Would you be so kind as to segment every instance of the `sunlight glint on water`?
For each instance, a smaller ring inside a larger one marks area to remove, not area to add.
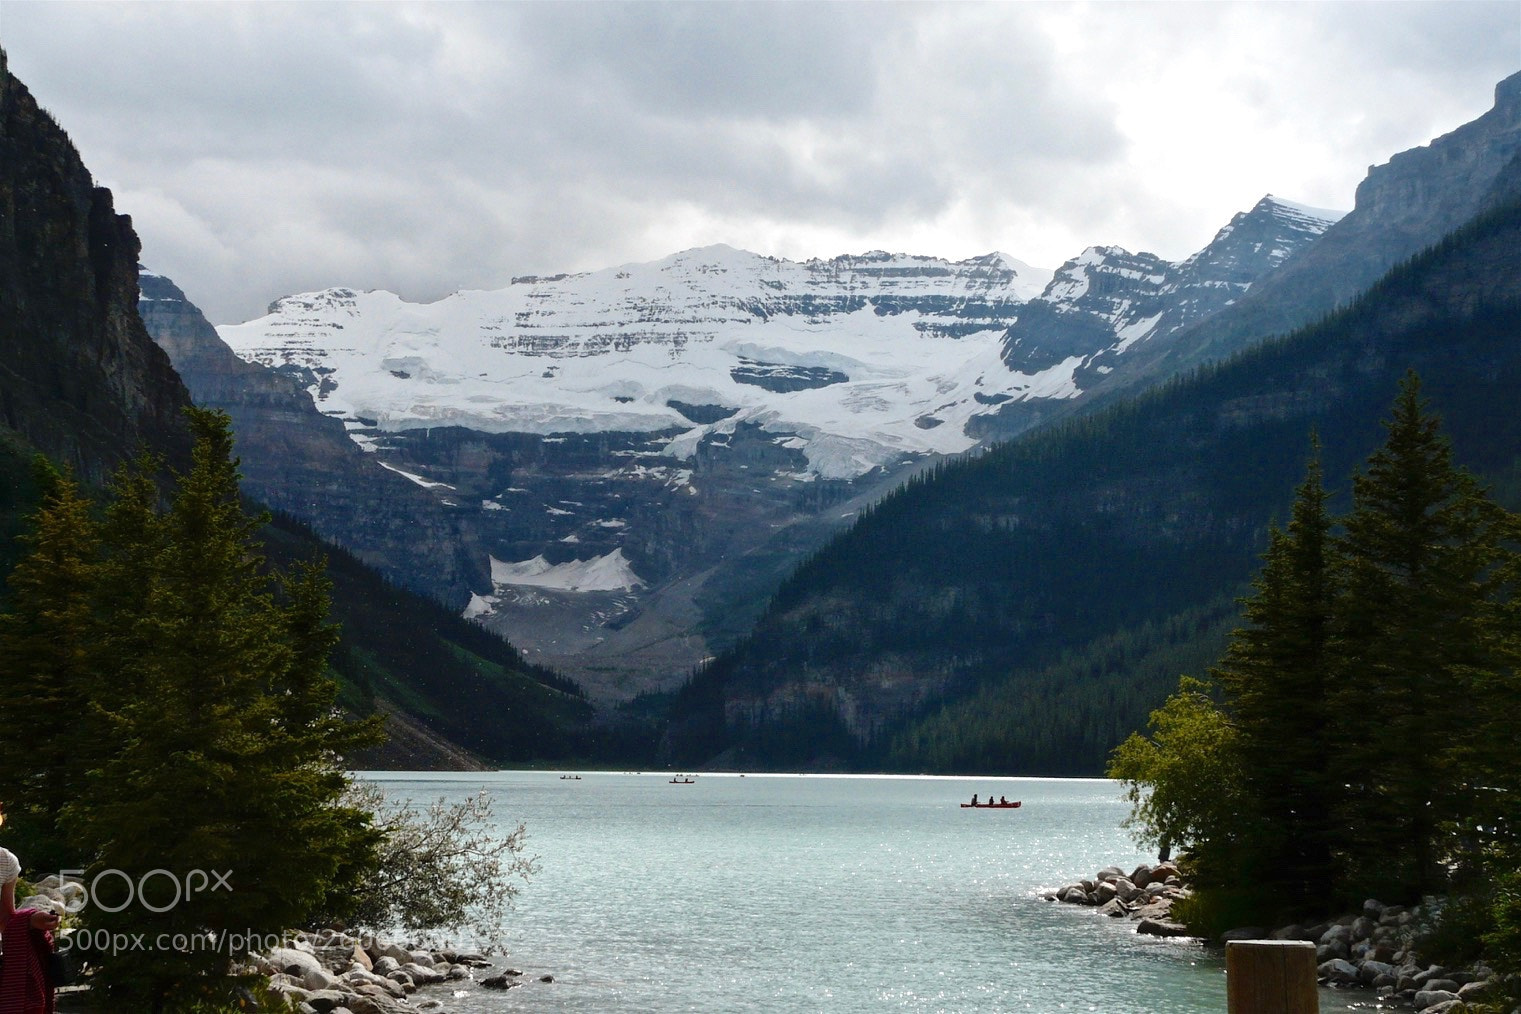
[[[490,789],[502,823],[527,822],[530,853],[540,856],[542,871],[528,884],[511,917],[509,953],[497,966],[522,969],[527,984],[509,991],[429,989],[452,1012],[843,1011],[1224,1012],[1226,994],[1220,959],[1193,943],[1139,937],[1133,923],[1038,899],[1040,892],[1114,864],[1128,869],[1146,860],[1119,825],[1127,811],[1113,782],[1078,780],[702,775],[694,785],[670,785],[667,775],[593,774],[568,782],[551,773],[375,775],[392,796],[424,801]],[[1024,800],[1018,811],[962,810],[957,805],[976,792]]]

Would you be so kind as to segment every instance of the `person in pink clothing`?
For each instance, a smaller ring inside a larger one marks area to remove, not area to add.
[[[20,870],[19,860],[8,850],[0,847],[0,941],[4,945],[5,959],[0,968],[0,1014],[53,1014],[56,990],[48,978],[48,959],[53,950],[52,931],[59,924],[58,916],[31,908],[16,909],[15,904],[15,889]],[[5,821],[0,810],[0,825]]]

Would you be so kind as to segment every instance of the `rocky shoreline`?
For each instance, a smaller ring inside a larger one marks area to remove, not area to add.
[[[1117,867],[1108,867],[1097,872],[1093,878],[1078,881],[1043,895],[1044,900],[1098,907],[1100,914],[1117,918],[1130,918],[1137,921],[1137,933],[1166,937],[1184,937],[1192,935],[1186,926],[1173,920],[1171,914],[1172,902],[1191,893],[1174,864],[1163,863],[1155,866],[1141,865],[1128,874]]]
[[[1423,961],[1416,950],[1419,931],[1441,910],[1439,899],[1414,907],[1387,905],[1369,898],[1360,911],[1312,926],[1246,927],[1225,932],[1219,940],[1202,942],[1222,945],[1232,940],[1260,939],[1309,941],[1315,944],[1319,983],[1335,988],[1362,988],[1372,992],[1379,1005],[1404,1006],[1424,1014],[1464,1014],[1471,1005],[1500,998],[1494,971],[1481,964],[1465,968],[1448,968]],[[1192,893],[1174,864],[1162,863],[1155,866],[1141,865],[1128,874],[1117,867],[1107,867],[1094,875],[1041,895],[1045,900],[1094,907],[1105,916],[1135,920],[1138,933],[1167,937],[1194,937],[1187,927],[1172,917],[1172,903]]]
[[[446,1013],[444,1001],[432,998],[413,1001],[408,997],[422,987],[473,979],[473,969],[489,967],[491,962],[479,954],[427,949],[373,938],[362,938],[335,931],[293,934],[286,946],[277,947],[251,959],[253,969],[267,976],[271,991],[283,995],[293,1010],[306,1014],[410,1014],[417,1012]]]
[[[534,978],[510,968],[476,979],[477,972],[495,967],[494,962],[481,953],[397,942],[370,935],[363,936],[327,929],[294,932],[284,937],[279,945],[246,957],[241,970],[265,976],[270,991],[284,997],[293,1012],[313,1014],[449,1014],[444,998],[415,995],[426,987],[456,985],[505,990],[531,982],[553,983],[552,974]],[[82,889],[80,884],[51,876],[32,886],[36,892],[17,903],[62,914]],[[92,1002],[88,985],[76,985],[60,989],[58,1011],[95,1014],[100,1008]],[[450,999],[463,995],[455,990]]]

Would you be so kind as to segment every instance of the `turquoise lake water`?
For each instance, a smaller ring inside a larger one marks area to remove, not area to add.
[[[669,774],[584,774],[580,781],[561,780],[557,773],[505,772],[484,774],[394,774],[372,775],[393,798],[457,799],[487,788],[504,826],[524,822],[541,871],[525,886],[509,920],[508,953],[497,966],[521,969],[528,984],[503,993],[467,985],[427,990],[452,1012],[672,1012],[676,1011],[1161,1012],[1224,1014],[1226,1006],[1222,958],[1194,942],[1137,936],[1132,923],[1041,900],[1040,893],[1114,864],[1127,869],[1146,860],[1120,825],[1128,810],[1115,783],[1099,780],[701,774],[692,785],[670,785]],[[1024,800],[1022,809],[996,811],[959,809],[974,792]],[[1339,1009],[1362,996],[1326,994],[1321,1009]]]

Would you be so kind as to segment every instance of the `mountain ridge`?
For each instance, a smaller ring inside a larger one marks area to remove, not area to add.
[[[1044,335],[1040,360],[1012,355],[1024,334],[1004,338],[1003,369],[991,361],[996,333],[1040,305],[1066,318],[1078,314],[1094,274],[1158,274],[1158,291],[1145,294],[1156,304],[1190,286],[1189,308],[1175,308],[1184,322],[1208,314],[1318,235],[1333,220],[1269,195],[1221,229],[1210,245],[1177,264],[1115,248],[1091,248],[1069,264],[1092,267],[1076,287],[1000,253],[956,261],[879,251],[797,262],[754,254],[721,244],[678,252],[660,260],[576,274],[518,277],[504,290],[462,290],[433,303],[411,304],[391,292],[338,287],[277,298],[266,317],[217,329],[238,355],[298,377],[324,411],[341,418],[362,446],[383,432],[429,425],[460,425],[483,432],[653,431],[692,424],[671,402],[724,406],[734,418],[800,440],[811,472],[825,478],[854,479],[898,455],[961,453],[982,439],[970,422],[1000,403],[1076,396],[1074,369],[1112,370],[1083,360],[1100,350],[1082,345],[1053,354]],[[1250,229],[1277,233],[1279,247],[1249,264],[1241,252],[1211,276],[1229,236]],[[1118,336],[1110,343],[1111,361],[1155,329]],[[685,442],[666,445],[677,456],[709,434],[689,428]],[[941,366],[916,387],[911,381],[927,359]],[[1147,265],[1137,273],[1109,262],[1128,258]],[[598,376],[616,355],[617,377]],[[680,364],[686,372],[675,382],[662,375]],[[700,361],[704,346],[723,354]],[[1134,327],[1130,317],[1110,329]]]
[[[1004,333],[1054,282],[1003,253],[953,261],[878,251],[795,263],[717,245],[596,272],[518,278],[508,289],[462,292],[430,304],[409,304],[393,293],[338,287],[276,299],[267,317],[217,330],[240,355],[293,377],[370,455],[470,522],[495,577],[449,600],[607,700],[669,687],[740,632],[791,564],[909,473],[990,439],[978,424],[1014,401],[1039,406],[1081,394],[1074,377],[1092,351],[1115,344],[1112,328],[1095,345],[1021,371],[1004,362]],[[1267,197],[1221,230],[1217,245],[1234,232],[1284,233],[1291,248],[1314,240],[1301,207]],[[535,563],[543,571],[600,568],[622,574],[618,588],[523,577]],[[1185,281],[1216,260],[1198,255],[1164,271]],[[1083,293],[1046,297],[1070,309],[1083,306]],[[1256,250],[1260,271],[1277,264],[1272,249]],[[1240,274],[1254,271],[1244,245]],[[1152,293],[1161,311],[1170,295]]]
[[[1284,334],[1342,306],[1401,262],[1420,253],[1506,197],[1506,176],[1521,153],[1521,75],[1521,71],[1496,83],[1494,105],[1482,115],[1418,147],[1394,154],[1386,163],[1373,165],[1356,190],[1353,210],[1331,227],[1314,247],[1240,300],[1240,305],[1177,336],[1141,376],[1170,373],[1228,355],[1264,337]]]

